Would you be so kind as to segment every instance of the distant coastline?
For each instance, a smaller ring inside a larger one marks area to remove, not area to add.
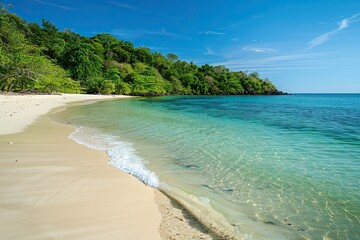
[[[248,73],[245,69],[241,71],[231,71],[225,65],[212,66],[208,64],[199,66],[191,62],[183,61],[173,53],[169,53],[165,56],[158,52],[153,52],[147,47],[134,47],[131,42],[118,39],[110,34],[104,33],[89,37],[85,37],[69,30],[60,31],[56,26],[43,18],[41,26],[36,23],[28,23],[23,19],[10,11],[5,5],[0,4],[0,18],[3,23],[0,27],[3,37],[7,41],[0,41],[0,46],[2,50],[1,59],[1,74],[4,81],[0,81],[0,91],[7,92],[30,91],[41,93],[77,93],[100,94],[121,94],[139,96],[188,95],[279,95],[286,94],[279,90],[266,78],[261,78],[257,72]]]

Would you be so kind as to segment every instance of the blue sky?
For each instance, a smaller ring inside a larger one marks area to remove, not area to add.
[[[113,0],[14,0],[10,1],[15,7],[11,10],[29,22],[40,22],[44,18],[54,23],[60,30],[67,28],[86,36],[90,36],[105,32],[112,34],[120,39],[131,41],[136,46],[144,46],[164,54],[175,53],[183,60],[192,61],[200,65],[207,63],[213,65],[222,64],[235,71],[239,70],[256,71],[264,78],[268,78],[281,90],[289,92],[360,92],[360,0],[230,0],[226,1],[204,0],[139,0],[135,1]]]

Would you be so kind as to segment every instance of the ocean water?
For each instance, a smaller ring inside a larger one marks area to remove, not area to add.
[[[313,94],[300,94],[285,96],[177,96],[108,101],[87,105],[74,106],[53,116],[55,120],[74,125],[78,129],[70,137],[82,144],[108,152],[110,163],[128,173],[132,174],[148,185],[163,189],[186,206],[200,219],[208,224],[213,224],[243,239],[360,239],[360,95],[352,94]]]

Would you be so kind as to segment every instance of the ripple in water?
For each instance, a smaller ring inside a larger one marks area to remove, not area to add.
[[[294,95],[293,96],[177,97],[145,98],[118,101],[102,102],[91,105],[73,107],[57,116],[68,122],[86,127],[89,137],[97,147],[106,142],[106,148],[113,164],[135,175],[147,184],[165,189],[199,214],[203,214],[226,227],[234,234],[249,239],[360,239],[360,95]],[[97,134],[91,135],[91,129],[96,129]]]

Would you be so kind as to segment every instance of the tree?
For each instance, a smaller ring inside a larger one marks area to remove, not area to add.
[[[114,85],[114,92],[117,94],[121,94],[123,89],[123,82],[120,77],[120,73],[119,69],[113,66],[109,66],[104,73],[104,78],[110,80]]]
[[[81,82],[85,82],[86,80],[98,77],[102,75],[103,58],[95,52],[95,48],[91,44],[85,43],[77,43],[79,44],[74,44],[68,48],[68,49],[64,54],[62,60],[63,66],[70,71],[71,75],[75,80],[79,80]]]
[[[173,53],[169,53],[168,55],[167,53],[167,58],[172,61],[174,62],[178,60],[178,56],[177,55]]]
[[[80,93],[80,86],[79,82],[77,82],[68,77],[65,71],[65,70],[58,66],[51,64],[46,64],[42,65],[42,72],[46,74],[44,74],[40,75],[39,79],[37,80],[35,84],[34,89],[39,91],[42,92],[55,93],[53,92],[74,93]]]
[[[11,12],[0,3],[0,90],[4,91],[32,90],[48,92],[64,91],[69,92],[78,92],[82,90],[88,93],[95,93],[108,94],[112,93],[150,96],[169,94],[276,94],[280,93],[270,81],[261,79],[258,73],[232,72],[223,65],[217,66],[208,65],[198,66],[192,62],[181,61],[175,53],[170,53],[165,56],[157,52],[152,52],[146,47],[135,47],[131,42],[120,40],[109,34],[99,34],[90,38],[82,36],[67,29],[62,31],[49,21],[43,18],[41,26],[35,23],[28,23]]]
[[[92,77],[94,78],[89,78],[82,84],[86,87],[87,93],[106,94],[110,94],[114,92],[115,92],[115,85],[111,80],[107,80],[102,77]]]
[[[1,6],[0,15],[0,74],[1,78],[0,87],[2,91],[25,90],[37,90],[43,92],[65,91],[68,92],[79,92],[79,85],[67,77],[65,71],[51,62],[49,59],[42,55],[42,53],[39,48],[30,44],[25,37],[25,33],[18,27],[19,23],[7,10]]]
[[[153,56],[148,48],[142,47],[140,47],[135,49],[134,54],[137,61],[145,63],[149,65],[151,65],[153,61]]]

